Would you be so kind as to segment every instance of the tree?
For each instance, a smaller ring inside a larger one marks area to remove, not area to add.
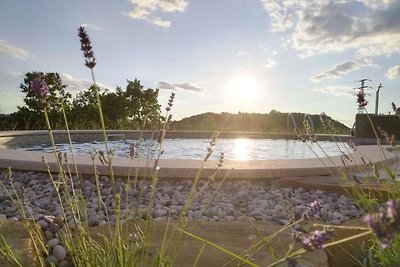
[[[70,108],[70,104],[71,94],[65,91],[67,85],[63,85],[59,74],[52,72],[48,73],[36,72],[30,72],[25,75],[24,82],[20,86],[21,90],[25,95],[24,100],[25,106],[18,106],[18,111],[12,114],[13,120],[17,129],[42,129],[46,128],[43,117],[43,108],[38,105],[35,95],[30,89],[29,85],[31,80],[38,75],[42,75],[48,86],[50,95],[49,94],[48,103],[49,103],[47,108],[51,125],[54,129],[61,128],[65,125],[62,113],[62,107],[68,115]]]
[[[106,127],[109,129],[125,129],[152,128],[154,121],[158,127],[160,120],[160,106],[157,99],[159,90],[149,88],[144,90],[139,80],[135,79],[134,81],[128,81],[125,92],[122,88],[117,87],[115,92],[107,90],[100,92],[100,100]],[[84,128],[99,128],[99,113],[96,102],[95,92],[93,86],[87,90],[79,93],[73,101],[72,106],[71,118],[75,127]]]
[[[18,111],[6,118],[2,118],[0,122],[2,128],[6,127],[14,129],[46,129],[43,111],[43,107],[46,106],[52,128],[55,129],[64,129],[65,124],[62,111],[65,110],[70,128],[73,129],[99,129],[100,125],[99,120],[99,112],[94,87],[93,85],[88,89],[77,94],[71,103],[72,95],[64,90],[68,85],[63,85],[58,73],[28,72],[20,88],[25,95],[23,106],[18,106]],[[160,106],[158,102],[158,96],[159,90],[150,88],[144,89],[139,80],[135,79],[134,81],[128,81],[125,91],[118,86],[115,92],[107,90],[102,92],[99,90],[100,101],[102,105],[103,116],[107,129],[136,129],[140,128],[153,129],[160,126],[162,118],[160,115]],[[30,88],[30,82],[39,76],[43,77],[49,88],[49,95],[46,99],[46,102],[39,105],[37,98]]]
[[[160,109],[161,107],[157,100],[159,89],[155,89],[149,88],[144,90],[139,80],[135,79],[133,82],[129,80],[124,95],[127,100],[127,111],[129,120],[133,123],[134,127],[140,127],[147,128],[153,126],[159,126],[160,120]]]
[[[72,128],[79,129],[95,129],[99,128],[99,112],[96,103],[95,91],[93,85],[91,87],[84,91],[78,93],[72,101],[71,114],[69,117],[69,121],[71,122]]]
[[[129,114],[128,109],[128,99],[125,97],[124,92],[120,87],[116,87],[116,92],[106,92],[101,95],[101,100],[103,113],[105,121],[107,128],[114,129],[129,128],[129,122],[128,118]]]

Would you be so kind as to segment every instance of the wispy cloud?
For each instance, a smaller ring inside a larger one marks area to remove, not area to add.
[[[9,97],[12,95],[5,93],[0,93],[0,96],[3,97]]]
[[[274,60],[270,58],[268,58],[265,63],[264,62],[261,66],[264,68],[272,68],[276,66],[277,64],[278,63]]]
[[[134,6],[133,10],[126,12],[121,13],[134,19],[139,19],[147,21],[147,22],[161,27],[168,28],[171,26],[171,21],[165,20],[158,16],[153,13],[161,11],[166,13],[177,12],[183,12],[188,4],[187,0],[129,0]]]
[[[264,8],[269,15],[271,22],[271,31],[276,32],[283,32],[295,26],[295,21],[296,13],[300,9],[305,6],[307,1],[299,1],[277,0],[260,0]]]
[[[249,52],[247,51],[238,51],[237,55],[241,56],[248,55],[249,55]]]
[[[387,77],[390,79],[393,79],[400,78],[400,66],[398,65],[399,66],[395,66],[389,69],[385,75]]]
[[[23,77],[24,75],[23,73],[19,72],[11,71],[9,71],[6,73],[13,77],[18,78]]]
[[[0,53],[3,53],[8,55],[17,59],[24,60],[28,59],[29,55],[28,51],[27,51],[24,49],[16,46],[7,42],[7,41],[0,39]]]
[[[343,96],[353,96],[355,95],[355,91],[354,88],[343,86],[324,86],[326,87],[316,88],[312,89],[312,91],[317,92],[328,94],[330,94],[336,97]]]
[[[92,29],[97,31],[102,30],[102,28],[97,26],[93,24],[92,24],[82,23],[84,24],[79,25],[83,27]]]
[[[314,82],[319,82],[323,80],[337,78],[339,78],[352,72],[360,69],[364,67],[372,66],[377,67],[377,65],[373,64],[371,60],[369,59],[363,59],[361,60],[349,60],[336,65],[329,70],[321,73],[320,73],[310,79]]]
[[[92,85],[92,81],[84,79],[73,77],[72,75],[64,73],[61,73],[60,75],[63,83],[64,84],[68,85],[67,89],[72,92],[77,92],[81,91],[86,90]],[[98,86],[103,89],[110,89],[109,87],[100,83],[97,83]]]
[[[198,86],[192,83],[187,82],[177,83],[171,83],[163,81],[161,81],[157,83],[157,87],[161,89],[176,91],[180,91],[180,90],[192,92],[197,93],[201,93],[205,92],[205,89]]]
[[[323,53],[333,51],[342,51],[350,48],[355,49],[359,55],[368,56],[389,55],[395,53],[400,53],[400,8],[400,1],[384,0],[335,1],[323,1],[317,0],[303,1],[281,0],[260,0],[270,17],[271,23],[270,27],[271,31],[284,33],[285,39],[290,41],[291,46],[300,51],[302,57],[311,56],[318,53]]]

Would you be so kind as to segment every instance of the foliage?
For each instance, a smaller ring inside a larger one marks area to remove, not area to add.
[[[277,133],[294,133],[294,120],[297,127],[301,129],[303,127],[304,113],[283,113],[272,109],[269,114],[251,113],[241,113],[235,114],[224,112],[220,114],[212,113],[205,113],[193,116],[177,121],[172,121],[170,128],[172,130],[181,130],[228,131],[247,131],[254,132]],[[310,115],[313,122],[314,130],[317,133],[328,133],[328,130],[324,128],[319,118],[319,115]],[[339,122],[332,120],[334,126],[337,132],[341,134],[349,134],[349,128]]]
[[[139,80],[135,79],[132,81],[128,80],[125,90],[120,87],[116,88],[115,92],[108,90],[102,91],[99,95],[103,110],[103,115],[107,129],[134,129],[159,127],[162,118],[160,115],[160,106],[158,102],[158,98],[159,90],[150,88],[144,89]],[[46,82],[49,87],[48,108],[48,115],[52,128],[57,129],[65,129],[65,123],[62,111],[63,108],[71,129],[99,129],[99,111],[96,102],[95,89],[93,85],[86,90],[79,92],[73,99],[71,94],[66,91],[67,85],[62,84],[58,73],[39,73],[43,75]],[[38,73],[34,72],[28,72],[20,87],[23,94],[25,94],[24,105],[18,107],[18,111],[6,116],[7,115],[0,116],[0,130],[30,130],[45,129],[43,110],[38,104],[37,100],[34,93],[29,87],[29,83]]]
[[[365,248],[365,253],[364,258],[365,266],[380,266],[385,267],[400,266],[400,255],[398,252],[400,245],[400,235],[398,234],[394,240],[392,246],[387,248],[383,248],[378,240],[374,240],[372,246]]]
[[[16,129],[41,129],[45,128],[43,117],[43,109],[39,106],[34,92],[29,87],[30,82],[39,74],[43,76],[49,88],[49,94],[48,101],[49,105],[48,110],[50,122],[53,128],[60,128],[64,123],[63,116],[61,111],[64,106],[68,115],[69,110],[71,95],[64,89],[68,86],[62,84],[59,74],[54,72],[46,73],[30,72],[25,75],[24,81],[20,86],[21,90],[25,95],[24,101],[25,105],[23,106],[18,106],[18,111],[12,114],[14,124]],[[42,120],[37,119],[42,117]]]

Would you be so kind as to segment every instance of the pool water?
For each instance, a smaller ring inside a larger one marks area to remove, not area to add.
[[[213,148],[213,153],[210,159],[218,159],[221,152],[224,152],[225,159],[234,160],[264,160],[287,159],[300,159],[342,155],[341,151],[347,153],[351,150],[346,143],[339,143],[324,141],[318,141],[318,143],[303,142],[298,140],[270,139],[249,139],[245,138],[225,139],[221,138],[216,141],[216,145]],[[200,160],[205,158],[209,144],[209,139],[165,139],[163,145],[164,154],[160,157],[164,159],[193,159]],[[135,144],[135,157],[145,158],[155,154],[159,144],[154,140],[122,140],[118,141],[109,141],[109,148],[115,149],[115,156],[129,157],[131,144]],[[105,152],[105,146],[103,142],[95,141],[87,143],[74,143],[73,147],[75,154],[89,155],[93,151],[101,151]],[[29,148],[22,148],[25,150],[32,151],[53,152],[52,147],[40,145]],[[63,152],[70,153],[70,144],[58,144],[56,148],[58,152]]]

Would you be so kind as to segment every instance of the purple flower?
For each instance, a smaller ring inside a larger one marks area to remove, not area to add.
[[[323,230],[315,230],[309,235],[308,235],[301,233],[295,233],[294,238],[302,243],[304,248],[309,251],[322,248],[324,247],[324,244],[334,237],[334,230],[328,227]]]
[[[36,74],[35,76],[29,83],[30,90],[34,93],[36,98],[37,98],[39,106],[46,106],[47,102],[47,98],[49,97],[49,88],[45,80],[44,79],[42,74]]]
[[[373,214],[367,214],[363,219],[366,224],[372,229],[380,243],[383,248],[389,247],[396,234],[400,232],[400,218],[399,214],[400,208],[400,200],[392,201],[394,200],[388,200],[385,207],[381,207],[377,213]]]
[[[173,92],[170,97],[168,103],[167,108],[166,106],[166,111],[170,112],[168,111],[170,111],[172,106],[173,106],[173,102],[175,97],[175,93]]]
[[[96,66],[94,54],[92,48],[90,39],[88,35],[85,30],[85,28],[81,26],[81,27],[78,28],[78,35],[80,38],[81,46],[81,50],[83,51],[85,59],[85,64],[88,68],[92,69]]]
[[[322,207],[320,201],[316,200],[314,200],[310,205],[309,209],[305,210],[302,216],[305,220],[313,218],[316,215],[321,211]]]

